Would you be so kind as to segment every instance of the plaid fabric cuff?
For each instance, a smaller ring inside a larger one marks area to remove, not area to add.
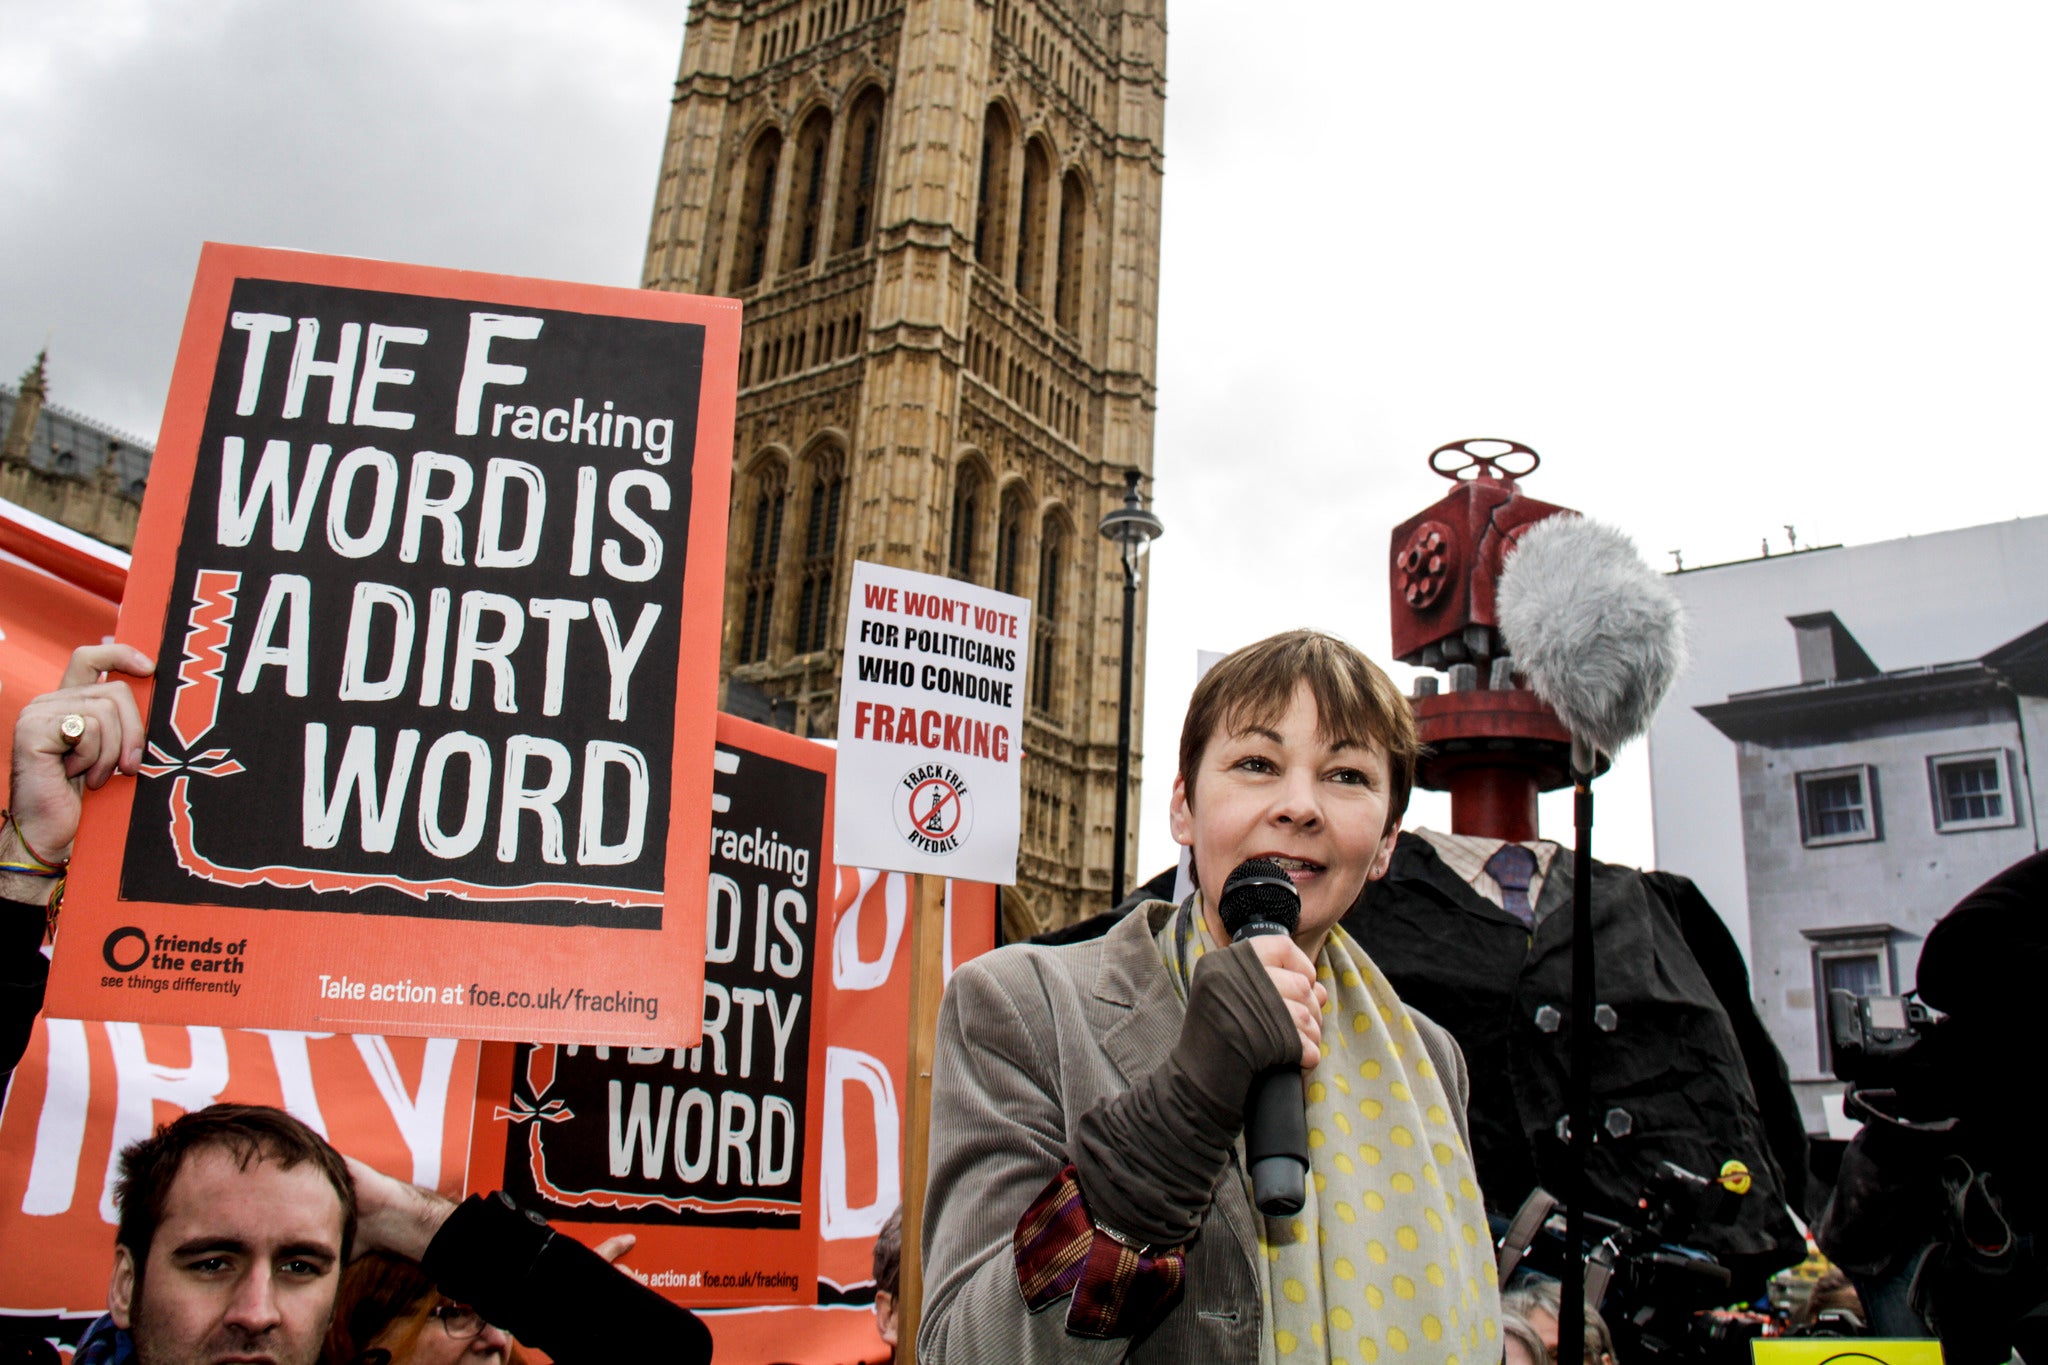
[[[1020,1219],[1014,1239],[1016,1269],[1026,1306],[1035,1312],[1071,1293],[1066,1325],[1071,1335],[1094,1338],[1134,1337],[1154,1325],[1180,1296],[1185,1274],[1184,1249],[1157,1250],[1133,1246],[1096,1227],[1087,1213],[1073,1165],[1066,1166],[1041,1194]]]

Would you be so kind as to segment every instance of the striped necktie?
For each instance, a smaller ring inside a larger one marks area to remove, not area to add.
[[[1528,889],[1537,865],[1536,853],[1518,844],[1506,843],[1489,858],[1484,869],[1498,884],[1503,894],[1504,908],[1532,930],[1534,925],[1533,908],[1528,897]]]

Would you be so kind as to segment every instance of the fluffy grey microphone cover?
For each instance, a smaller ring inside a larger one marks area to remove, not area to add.
[[[1501,633],[1518,670],[1573,734],[1610,754],[1646,730],[1656,708],[1685,661],[1682,606],[1664,579],[1644,563],[1631,540],[1622,531],[1578,515],[1556,515],[1527,528],[1505,562],[1497,596]]]

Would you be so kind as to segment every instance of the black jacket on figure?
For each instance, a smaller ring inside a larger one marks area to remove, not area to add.
[[[1595,862],[1592,895],[1598,1001],[1615,1010],[1616,1027],[1594,1035],[1593,1110],[1603,1121],[1589,1173],[1596,1211],[1612,1217],[1632,1207],[1664,1159],[1710,1179],[1732,1158],[1748,1166],[1754,1182],[1747,1195],[1723,1199],[1719,1217],[1692,1229],[1684,1241],[1721,1258],[1744,1287],[1804,1255],[1803,1239],[1784,1206],[1805,1198],[1805,1134],[1782,1060],[1753,1008],[1743,959],[1719,918],[1687,878]],[[1560,849],[1540,889],[1535,931],[1481,896],[1449,869],[1426,840],[1402,833],[1386,877],[1371,884],[1343,922],[1410,1005],[1448,1028],[1465,1052],[1471,1071],[1470,1121],[1477,1172],[1490,1210],[1510,1218],[1537,1184],[1560,1196],[1568,1188],[1569,1152],[1557,1129],[1565,1111],[1570,1038],[1572,857]],[[1626,1135],[1611,1137],[1603,1122],[1617,1108],[1629,1116]]]

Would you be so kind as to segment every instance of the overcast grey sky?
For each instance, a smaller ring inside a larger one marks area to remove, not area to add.
[[[2048,93],[2036,72],[2048,11],[2018,3],[1510,3],[1181,3],[1171,10],[1156,503],[1170,530],[1154,552],[1142,873],[1169,859],[1163,797],[1197,648],[1228,648],[1296,623],[1327,627],[1383,654],[1389,529],[1441,493],[1422,458],[1442,441],[1478,435],[1518,437],[1546,457],[1528,491],[1624,526],[1659,567],[1753,556],[1763,539],[1858,543],[2043,511],[2048,487],[2038,397],[2048,353],[2042,138]],[[370,0],[319,6],[204,0],[0,0],[0,231],[5,273],[0,372],[17,375],[48,338],[55,401],[153,437],[199,244],[206,238],[616,284],[636,282],[684,19],[683,0]],[[1652,857],[1640,747],[1602,784],[1600,853],[1628,862]],[[1546,832],[1569,839],[1563,816],[1546,807]]]

